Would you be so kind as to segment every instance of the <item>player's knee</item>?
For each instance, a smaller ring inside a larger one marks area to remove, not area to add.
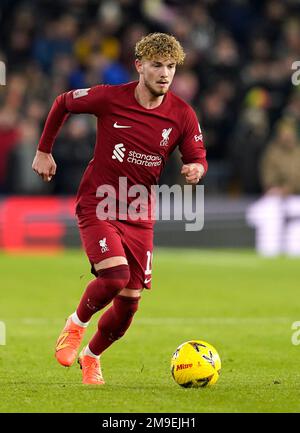
[[[118,294],[127,297],[140,297],[143,290],[144,289],[133,289],[125,288]]]
[[[108,268],[98,271],[98,277],[90,283],[86,291],[87,303],[88,308],[94,312],[98,311],[103,308],[111,302],[122,290],[127,284],[130,278],[129,266],[124,264],[110,268]]]
[[[139,305],[140,297],[131,297],[120,295],[118,295],[114,300],[114,307],[116,312],[120,311],[121,312],[122,311],[124,319],[129,319],[133,317],[134,315],[138,310]]]
[[[130,275],[129,266],[125,264],[120,265],[104,269],[98,271],[98,277],[101,281],[101,283],[104,283],[106,288],[107,289],[115,292],[115,295],[119,293],[123,289],[125,288],[129,281]]]

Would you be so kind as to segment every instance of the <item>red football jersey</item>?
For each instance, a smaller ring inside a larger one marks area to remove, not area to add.
[[[77,211],[95,214],[97,206],[102,199],[97,192],[98,188],[104,185],[108,185],[115,188],[117,201],[120,195],[119,182],[120,177],[126,178],[125,187],[128,191],[133,185],[144,185],[149,193],[152,185],[156,185],[168,157],[178,145],[181,153],[183,163],[201,163],[207,171],[206,153],[202,138],[201,128],[194,110],[185,102],[170,91],[164,97],[162,102],[157,108],[147,109],[140,105],[135,98],[134,93],[137,81],[122,85],[98,85],[89,89],[83,89],[67,92],[57,97],[51,109],[38,147],[40,151],[50,153],[57,133],[69,113],[89,113],[97,116],[97,136],[94,157],[89,164],[83,176],[77,195]],[[154,221],[142,221],[146,224]],[[128,203],[134,199],[130,198]]]

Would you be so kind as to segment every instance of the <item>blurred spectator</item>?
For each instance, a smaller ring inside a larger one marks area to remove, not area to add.
[[[215,72],[221,76],[231,77],[237,74],[240,63],[240,58],[237,44],[231,36],[227,33],[221,32],[218,36],[215,44],[210,54],[210,59],[211,63],[214,68]]]
[[[187,70],[187,71],[183,70],[178,72],[175,76],[172,85],[172,90],[180,97],[190,104],[195,104],[199,89],[199,81],[196,74],[192,71]]]
[[[286,106],[283,111],[284,115],[294,118],[297,123],[298,127],[298,135],[300,138],[300,89],[298,86],[298,91],[296,90],[292,93],[289,100],[288,101]]]
[[[201,107],[199,111],[200,115],[201,125],[205,135],[205,139],[209,160],[216,161],[224,159],[227,153],[227,140],[230,132],[234,124],[234,114],[230,109],[230,104],[228,104],[222,88],[216,86],[216,87],[205,93],[201,102]]]
[[[238,186],[244,193],[251,194],[257,194],[261,192],[259,166],[259,162],[265,147],[266,140],[269,135],[269,123],[267,113],[261,108],[256,108],[252,107],[246,109],[241,113],[234,131],[230,145],[230,160],[232,168],[231,174],[234,181],[239,180]]]
[[[95,134],[91,125],[90,123],[92,118],[89,116],[79,115],[70,118],[67,123],[62,134],[58,137],[54,151],[54,157],[57,164],[57,172],[54,180],[55,192],[59,194],[76,194],[84,170],[93,156],[93,152],[95,141]]]
[[[30,58],[31,52],[32,40],[34,32],[35,24],[34,20],[35,20],[34,14],[28,6],[24,5],[24,7],[17,8],[15,13],[13,25],[7,32],[7,47],[6,51],[7,63],[14,65],[14,70],[18,69]]]
[[[269,145],[263,157],[261,167],[261,174],[264,191],[268,194],[283,196],[294,194],[300,194],[300,143],[297,132],[297,126],[295,120],[288,118],[284,118],[279,121],[276,127],[275,137]]]
[[[36,38],[34,43],[33,50],[34,58],[41,66],[44,71],[50,73],[55,57],[61,54],[73,54],[73,48],[74,40],[77,34],[78,28],[77,20],[72,15],[65,15],[56,20],[47,22],[44,33]]]
[[[130,76],[128,71],[123,67],[121,63],[117,62],[113,62],[103,69],[103,76],[102,83],[105,84],[109,84],[116,85],[128,82],[130,80]]]
[[[9,156],[12,151],[17,144],[19,139],[20,134],[19,127],[17,121],[17,113],[9,108],[5,108],[0,111],[0,177],[0,192],[5,192],[7,185],[8,164]]]
[[[8,167],[7,178],[7,190],[9,193],[28,194],[46,194],[53,191],[53,186],[49,183],[41,182],[38,176],[32,171],[31,167],[34,156],[36,152],[36,145],[39,139],[39,130],[37,120],[33,118],[31,119],[27,118],[22,120],[19,126],[19,135],[17,144],[11,151],[9,155],[7,167]]]

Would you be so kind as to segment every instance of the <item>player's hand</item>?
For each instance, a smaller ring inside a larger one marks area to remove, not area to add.
[[[188,184],[197,184],[203,175],[204,173],[204,167],[199,163],[189,163],[191,164],[186,164],[182,166],[181,172],[185,177],[187,185]]]
[[[52,155],[52,154],[42,152],[38,150],[33,161],[32,168],[35,172],[41,176],[45,182],[49,182],[55,174],[56,172],[56,164]]]

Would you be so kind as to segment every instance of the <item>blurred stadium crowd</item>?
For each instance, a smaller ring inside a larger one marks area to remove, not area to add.
[[[299,0],[183,0],[66,0],[62,1],[38,0],[0,0],[0,60],[5,62],[7,69],[7,86],[0,86],[0,194],[71,194],[76,192],[83,171],[92,156],[95,134],[95,122],[92,116],[71,116],[57,139],[54,154],[58,167],[57,174],[53,182],[45,185],[31,170],[31,164],[46,116],[55,97],[66,90],[89,87],[99,83],[117,84],[137,79],[134,67],[134,44],[145,34],[155,31],[171,32],[181,41],[187,53],[185,65],[177,70],[172,90],[192,105],[197,112],[203,131],[208,154],[209,170],[205,182],[207,193],[224,193],[233,195],[258,194],[270,188],[278,187],[284,178],[283,186],[290,192],[300,192],[300,87],[292,84],[292,63],[300,59]],[[164,173],[162,182],[171,184],[182,181],[177,164],[180,156],[175,153]]]

